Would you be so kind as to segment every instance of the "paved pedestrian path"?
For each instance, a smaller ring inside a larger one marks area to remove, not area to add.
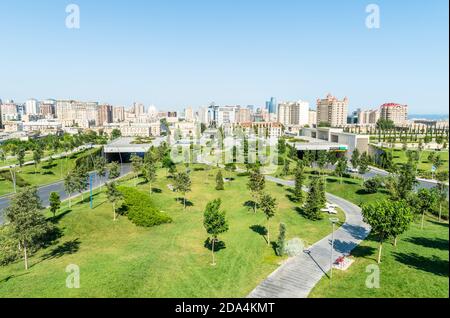
[[[326,276],[330,269],[331,253],[331,241],[332,237],[331,234],[320,241],[316,243],[303,253],[290,259],[282,265],[248,295],[249,298],[306,298],[314,287],[325,274]],[[334,259],[349,253],[365,239],[369,233],[369,226],[363,222],[361,211],[359,207],[343,199],[327,193],[327,198],[330,203],[337,204],[344,212],[346,216],[346,221],[339,229],[334,232],[333,260]],[[293,186],[294,182],[267,176],[266,180],[289,186]]]

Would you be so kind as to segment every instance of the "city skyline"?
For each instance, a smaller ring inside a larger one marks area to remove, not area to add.
[[[207,105],[213,101],[221,105],[256,105],[263,107],[266,100],[273,96],[279,101],[304,99],[314,105],[316,99],[329,93],[349,97],[349,110],[374,108],[387,102],[396,102],[409,105],[412,114],[440,114],[448,112],[448,28],[448,2],[419,3],[378,1],[380,9],[380,29],[369,29],[365,26],[367,1],[306,3],[295,1],[271,2],[249,1],[242,3],[234,1],[215,3],[196,1],[185,3],[173,1],[169,4],[161,2],[135,2],[125,7],[125,2],[95,3],[81,0],[76,2],[80,9],[80,29],[68,29],[65,25],[67,3],[63,1],[43,1],[38,4],[5,1],[0,4],[0,11],[11,13],[0,19],[0,27],[7,31],[1,36],[10,49],[0,51],[4,75],[0,80],[0,98],[24,101],[32,96],[40,100],[51,97],[57,99],[93,100],[114,105],[131,105],[134,100],[163,109],[182,109],[188,106],[198,107]]]

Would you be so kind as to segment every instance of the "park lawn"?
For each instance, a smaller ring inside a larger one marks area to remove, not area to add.
[[[187,209],[183,211],[182,203],[176,200],[180,195],[167,189],[172,180],[165,178],[166,171],[160,170],[158,181],[152,186],[158,189],[152,195],[158,208],[173,217],[173,223],[150,228],[138,228],[125,217],[120,217],[117,222],[112,221],[112,210],[103,193],[97,194],[94,203],[95,209],[90,211],[88,203],[78,204],[60,214],[59,227],[64,231],[59,243],[37,253],[31,260],[32,266],[28,272],[24,271],[22,260],[0,269],[0,295],[11,297],[202,297],[244,297],[273,271],[283,259],[275,256],[274,252],[260,233],[260,227],[268,224],[261,211],[255,213],[243,204],[252,199],[246,188],[247,177],[235,177],[234,181],[225,184],[225,191],[215,191],[216,168],[208,171],[192,171],[192,191],[187,196],[189,203]],[[299,237],[311,244],[321,239],[332,231],[327,218],[316,222],[306,220],[295,210],[295,205],[287,199],[288,189],[268,182],[265,189],[277,198],[279,206],[276,216],[270,221],[271,240],[276,240],[279,222],[285,222],[288,238]],[[216,253],[217,266],[211,266],[211,253],[204,245],[207,235],[203,227],[203,211],[208,201],[222,197],[222,207],[227,213],[230,231],[219,236],[226,246]],[[65,287],[66,275],[65,269],[70,263],[80,266],[81,289],[69,289]],[[137,186],[148,192],[149,185],[144,183]],[[126,184],[133,186],[135,180],[129,180]],[[345,216],[340,212],[339,216],[342,222]]]
[[[370,273],[366,273],[366,267],[370,265],[377,265],[378,242],[371,239],[367,239],[351,253],[355,258],[355,263],[345,272],[337,270],[333,271],[333,281],[331,287],[328,277],[324,278],[318,283],[310,294],[311,298],[354,298],[358,297],[367,298],[447,298],[449,294],[449,232],[448,223],[438,223],[435,218],[430,217],[425,224],[425,228],[421,231],[419,222],[413,224],[409,230],[401,236],[395,248],[391,242],[387,242],[383,245],[382,262],[380,266],[380,288],[367,288],[365,284],[367,278]]]
[[[418,169],[427,172],[431,172],[432,164],[428,161],[428,157],[430,153],[434,152],[435,154],[440,156],[444,164],[437,171],[449,171],[449,152],[445,150],[439,151],[425,150],[421,152],[420,162],[418,165]],[[394,163],[399,164],[404,164],[408,161],[405,150],[400,149],[393,149],[393,155]],[[387,150],[389,149],[384,149]]]
[[[43,161],[35,168],[34,164],[24,166],[20,168],[16,168],[17,177],[18,175],[32,186],[42,186],[63,180],[69,171],[75,167],[75,160],[88,151],[95,151],[93,150],[84,150],[77,153],[69,155],[68,157],[54,159],[52,164],[48,161]],[[11,181],[0,178],[0,195],[8,194],[13,192],[13,185]]]
[[[387,199],[389,194],[383,189],[379,190],[379,192],[373,194],[369,194],[364,191],[362,187],[363,180],[358,179],[346,178],[342,178],[342,184],[340,178],[334,177],[326,177],[326,185],[325,190],[327,192],[340,197],[360,206],[364,203],[369,202],[374,202],[378,200]]]
[[[1,196],[14,192],[13,184],[9,181],[0,176],[0,196]]]
[[[18,164],[17,158],[15,157],[11,158],[9,158],[4,161],[1,161],[0,163],[0,167],[8,166],[16,164]],[[34,161],[33,160],[33,152],[31,151],[26,151],[25,153],[24,162]],[[44,153],[42,157],[44,158],[51,155],[51,151],[47,150],[44,150]]]

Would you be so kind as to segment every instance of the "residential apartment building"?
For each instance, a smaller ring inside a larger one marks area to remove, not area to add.
[[[406,123],[408,118],[408,106],[395,103],[385,103],[387,104],[383,104],[380,108],[380,118],[393,121],[395,125],[402,125]]]
[[[16,104],[12,101],[7,101],[7,102],[0,105],[0,110],[2,122],[4,123],[8,121],[20,121],[22,116],[21,115],[19,111],[18,105]]]
[[[116,123],[125,121],[125,107],[121,106],[119,107],[113,107],[113,122]]]
[[[103,104],[105,105],[100,105],[98,109],[98,120],[97,122],[98,126],[102,126],[105,124],[112,123],[113,121],[113,107],[110,105]]]
[[[325,99],[317,99],[317,125],[320,125],[321,123],[330,125],[332,127],[342,127],[347,124],[347,120],[348,108],[349,102],[347,96],[343,100],[339,100],[335,97],[330,94],[328,94]]]
[[[300,126],[309,125],[310,114],[309,107],[309,103],[304,101],[298,101],[296,102],[283,102],[278,105],[278,122],[286,126],[296,125]]]
[[[380,117],[380,111],[379,109],[365,110],[358,109],[356,112],[357,118],[357,124],[360,125],[375,125],[378,121]]]

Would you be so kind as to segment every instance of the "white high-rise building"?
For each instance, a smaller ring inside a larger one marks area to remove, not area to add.
[[[35,99],[28,99],[25,104],[25,114],[32,115],[36,115],[40,113],[39,104],[39,102]]]
[[[206,107],[200,107],[198,111],[198,121],[201,123],[208,124],[208,108]]]
[[[283,102],[278,105],[278,122],[286,126],[295,125],[304,126],[309,124],[309,103],[305,101],[299,101],[295,102]]]
[[[189,107],[184,110],[184,117],[185,121],[189,122],[193,122],[194,120],[194,112],[192,108],[193,107]]]

